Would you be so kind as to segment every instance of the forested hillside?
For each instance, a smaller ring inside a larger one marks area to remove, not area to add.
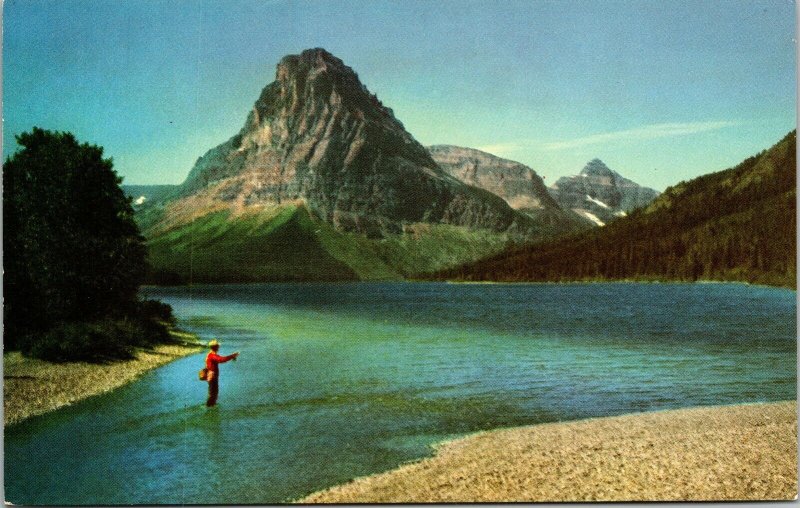
[[[611,223],[607,227],[568,237],[555,242],[532,245],[509,251],[472,264],[437,274],[437,278],[467,280],[520,281],[607,280],[620,279],[655,280],[731,280],[796,287],[796,134],[794,130],[772,148],[747,159],[735,167],[673,186],[651,204]]]

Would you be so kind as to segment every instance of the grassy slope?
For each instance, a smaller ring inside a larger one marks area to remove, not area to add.
[[[327,223],[314,219],[303,206],[285,205],[232,216],[229,211],[216,211],[164,232],[158,232],[161,210],[144,210],[139,219],[148,240],[150,259],[154,272],[150,282],[167,283],[205,282],[306,281],[365,280],[396,280],[450,267],[501,251],[507,244],[506,235],[446,225],[420,224],[409,226],[407,234],[373,241],[361,235],[337,231]]]
[[[507,236],[486,230],[470,230],[466,228],[443,224],[416,224],[408,228],[406,234],[389,238],[376,243],[375,248],[379,256],[406,277],[414,277],[420,274],[459,265],[467,260],[472,261],[501,251],[508,246]]]
[[[357,278],[356,273],[345,264],[332,257],[322,246],[295,206],[288,206],[277,210],[273,210],[231,218],[229,212],[223,211],[210,213],[180,227],[175,228],[148,240],[150,260],[156,274],[170,272],[176,273],[182,282],[249,282],[270,280],[283,281],[322,280],[352,280]]]
[[[670,188],[646,209],[638,211],[605,227],[557,241],[512,250],[476,263],[439,274],[441,278],[469,280],[542,281],[625,279],[656,280],[691,280],[704,279],[744,281],[794,287],[796,275],[796,208],[795,204],[796,138],[794,131],[769,150],[750,158],[733,168],[697,178]]]

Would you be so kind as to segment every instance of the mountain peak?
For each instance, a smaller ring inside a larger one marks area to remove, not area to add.
[[[625,178],[611,169],[600,159],[595,158],[587,163],[577,176],[561,177],[550,190],[559,205],[565,209],[570,209],[591,220],[597,224],[606,223],[635,209],[649,204],[659,193],[652,189],[645,187]]]
[[[355,72],[340,59],[323,48],[315,48],[311,49],[307,49],[296,55],[288,55],[282,58],[278,65],[277,79],[292,74],[308,73],[313,71],[318,72],[329,70],[335,71],[341,73],[355,75]]]
[[[308,61],[317,62],[321,60],[341,64],[343,64],[342,60],[332,54],[325,49],[320,47],[303,50],[300,55],[287,55],[281,60],[294,59],[298,59]]]
[[[258,122],[265,117],[273,117],[283,106],[289,106],[288,112],[293,115],[307,115],[307,104],[327,104],[329,108],[336,109],[378,122],[389,120],[402,128],[402,124],[397,121],[392,110],[384,105],[360,80],[357,73],[339,58],[322,48],[305,49],[302,53],[284,56],[277,65],[275,81],[265,88],[255,106],[255,121]]]
[[[580,174],[583,175],[606,176],[613,176],[615,173],[609,168],[606,165],[602,160],[595,158],[587,163],[581,171]]]
[[[182,196],[199,195],[221,207],[230,202],[243,207],[303,202],[312,215],[343,231],[351,231],[374,236],[401,233],[404,227],[417,222],[440,223],[499,231],[535,231],[531,218],[514,211],[502,198],[464,184],[443,171],[382,102],[361,83],[356,73],[341,60],[322,48],[315,48],[282,58],[277,66],[276,79],[264,88],[239,133],[208,152],[198,160],[180,190]]]

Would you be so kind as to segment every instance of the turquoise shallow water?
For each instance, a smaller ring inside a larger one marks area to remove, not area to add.
[[[456,285],[437,283],[349,283],[345,284],[274,284],[145,289],[146,294],[172,304],[183,327],[223,341],[222,353],[241,351],[240,360],[222,365],[220,405],[209,411],[203,406],[206,386],[195,378],[204,356],[187,357],[149,373],[131,385],[5,429],[5,499],[18,504],[201,504],[281,502],[356,477],[388,469],[430,453],[430,444],[446,438],[483,429],[689,406],[794,399],[796,392],[796,293],[789,290],[732,284],[626,284]]]

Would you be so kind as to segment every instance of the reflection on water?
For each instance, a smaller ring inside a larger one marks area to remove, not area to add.
[[[205,408],[206,385],[195,379],[204,357],[197,355],[174,362],[121,389],[6,430],[6,499],[16,503],[96,504],[133,503],[277,503],[348,479],[388,469],[430,453],[429,444],[463,433],[500,427],[687,406],[792,399],[796,392],[795,291],[731,284],[706,285],[670,284],[468,285],[382,283],[372,284],[238,285],[147,289],[147,293],[173,305],[182,325],[203,335],[220,337],[224,354],[241,350],[240,360],[222,365],[219,407]]]

